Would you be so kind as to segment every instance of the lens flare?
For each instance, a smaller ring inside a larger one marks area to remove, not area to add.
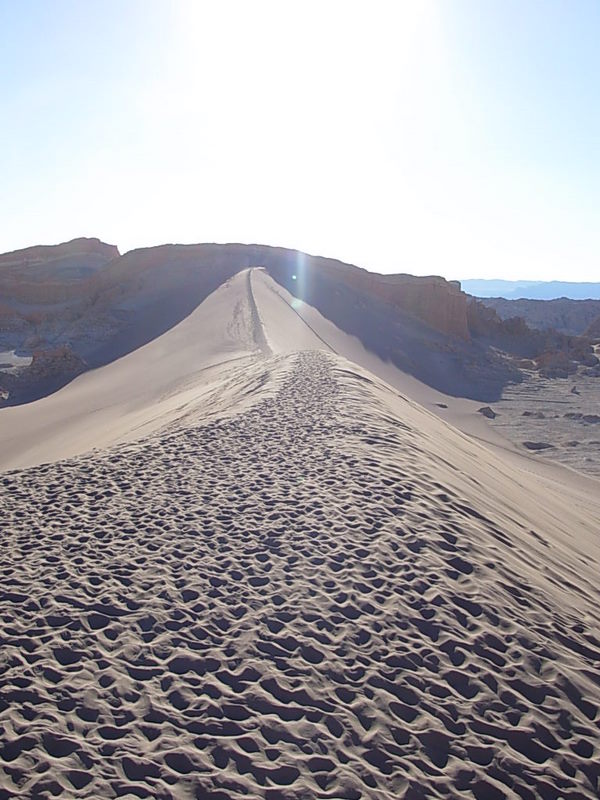
[[[305,254],[300,252],[296,253],[296,268],[291,277],[295,285],[293,291],[294,295],[301,300],[306,300],[306,277]]]

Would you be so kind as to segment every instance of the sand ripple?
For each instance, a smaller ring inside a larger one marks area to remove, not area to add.
[[[274,395],[232,419],[177,429],[101,453],[0,476],[2,510],[0,750],[0,797],[179,798],[348,798],[597,798],[600,775],[600,646],[598,589],[590,582],[569,583],[569,557],[562,572],[539,565],[540,579],[530,579],[526,533],[513,521],[488,518],[465,494],[439,480],[435,440],[424,450],[421,434],[375,399],[368,380],[331,356],[315,352],[293,355]],[[560,604],[551,592],[552,581],[560,583]],[[552,548],[539,532],[533,546]]]

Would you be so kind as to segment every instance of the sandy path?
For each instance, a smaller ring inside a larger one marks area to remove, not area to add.
[[[2,538],[0,768],[1,797],[294,798],[572,798],[597,798],[599,775],[600,648],[597,520],[533,484],[518,490],[500,461],[344,360],[318,351],[265,358],[260,379],[271,388],[247,411],[207,424],[192,423],[92,455],[1,476]]]

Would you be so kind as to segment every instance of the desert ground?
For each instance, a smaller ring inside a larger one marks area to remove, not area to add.
[[[500,401],[492,405],[496,416],[490,421],[493,427],[518,447],[522,447],[538,453],[540,457],[561,463],[576,470],[595,476],[600,476],[600,377],[585,376],[585,369],[567,378],[546,379],[533,371],[526,371],[524,382],[507,386]]]
[[[511,444],[477,412],[475,403],[442,396],[381,360],[310,307],[296,301],[261,269],[248,269],[231,278],[179,324],[150,343],[35,402],[0,410],[0,483],[2,559],[0,589],[0,798],[163,798],[305,800],[312,798],[515,800],[599,798],[600,786],[600,482]]]

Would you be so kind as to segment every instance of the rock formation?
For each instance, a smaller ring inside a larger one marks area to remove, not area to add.
[[[564,298],[545,300],[485,298],[479,301],[486,306],[495,310],[502,320],[507,320],[514,317],[521,317],[532,329],[547,330],[553,329],[568,335],[580,335],[584,333],[587,326],[600,316],[600,300],[595,299],[579,300]]]
[[[584,333],[585,336],[595,341],[600,339],[600,313],[590,324],[587,328]]]
[[[39,350],[34,352],[31,364],[27,367],[9,374],[1,374],[0,379],[0,405],[13,404],[38,398],[55,391],[69,381],[87,369],[87,364],[66,345],[51,349]]]
[[[0,255],[0,282],[3,292],[3,297],[8,299],[11,304],[36,305],[44,306],[72,301],[84,296],[92,291],[90,280],[108,262],[120,255],[117,246],[105,244],[98,239],[81,238],[54,246],[38,246],[15,251]]]
[[[83,313],[97,291],[98,275],[110,261],[119,256],[118,249],[97,239],[76,239],[69,242],[54,246],[39,246],[11,252],[0,256],[0,349],[51,347],[57,344],[69,344],[68,337],[65,333],[74,318]]]

